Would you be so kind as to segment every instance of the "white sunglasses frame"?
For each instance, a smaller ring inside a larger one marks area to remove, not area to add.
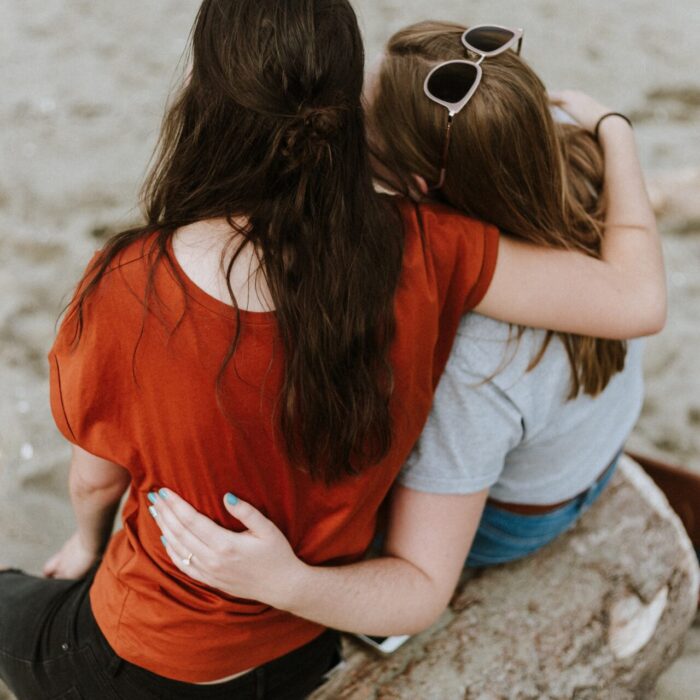
[[[424,92],[430,100],[448,109],[448,120],[442,153],[442,164],[438,184],[430,189],[437,190],[442,188],[445,181],[451,136],[452,123],[454,118],[469,102],[481,82],[483,72],[480,64],[487,58],[500,54],[508,50],[517,42],[516,54],[520,55],[524,33],[523,29],[507,27],[493,24],[483,24],[469,28],[461,35],[461,41],[467,51],[478,54],[479,58],[477,62],[465,59],[445,61],[434,66],[428,74],[424,82]],[[445,66],[452,64],[464,64],[476,67],[476,76],[472,85],[466,95],[460,100],[456,102],[447,102],[433,95],[429,89],[429,82],[434,73]],[[504,30],[512,33],[512,37],[501,46],[493,51],[485,52],[472,46],[467,39],[468,34],[474,30],[492,28]]]

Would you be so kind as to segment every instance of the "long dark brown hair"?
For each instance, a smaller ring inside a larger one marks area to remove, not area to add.
[[[389,400],[393,385],[388,355],[395,328],[393,301],[401,270],[404,231],[394,206],[374,193],[361,102],[365,58],[356,16],[347,0],[204,0],[192,34],[192,69],[166,113],[154,166],[144,186],[145,225],[114,236],[104,247],[75,303],[80,338],[84,304],[120,252],[137,241],[153,236],[147,297],[154,292],[154,270],[162,260],[176,273],[167,245],[176,230],[199,220],[226,218],[240,241],[225,269],[233,305],[239,312],[230,277],[236,259],[246,245],[253,246],[270,293],[285,353],[285,370],[279,405],[279,425],[290,462],[329,483],[374,464],[387,454],[392,442]],[[217,380],[217,395],[220,400],[225,369],[236,351],[240,333],[238,321],[235,336]],[[243,226],[233,223],[242,217],[248,222]]]
[[[511,50],[482,61],[483,80],[465,109],[454,118],[445,184],[437,196],[468,215],[488,221],[507,234],[543,246],[576,250],[600,258],[605,208],[603,193],[604,160],[600,147],[589,133],[574,125],[554,123],[544,85],[532,69]],[[377,155],[389,173],[399,174],[399,184],[405,192],[416,189],[411,179],[413,174],[423,177],[430,185],[438,182],[448,113],[425,96],[422,85],[430,69],[440,61],[467,58],[461,39],[465,26],[441,22],[420,22],[401,31],[390,38],[378,81],[370,114],[370,126],[376,141]],[[595,396],[605,388],[613,375],[625,367],[626,345],[623,341],[599,339],[557,332],[569,357],[572,373],[569,400],[583,392]],[[550,332],[528,368],[534,368],[543,356],[554,334]]]

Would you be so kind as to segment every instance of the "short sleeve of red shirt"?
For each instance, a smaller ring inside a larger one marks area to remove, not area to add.
[[[485,295],[492,280],[496,265],[500,233],[495,227],[465,216],[443,205],[432,203],[416,204],[407,200],[397,200],[408,231],[404,255],[403,282],[397,294],[396,316],[399,333],[417,323],[422,324],[419,341],[428,343],[437,338],[429,360],[433,385],[424,387],[424,392],[432,391],[444,369],[462,316],[477,306]]]
[[[416,214],[421,220],[421,227],[431,248],[436,280],[441,293],[447,303],[458,303],[460,299],[464,299],[462,314],[472,310],[479,304],[485,295],[492,280],[497,260],[499,237],[498,229],[491,225],[468,217],[444,206],[436,204],[419,205]]]
[[[97,456],[122,464],[127,461],[126,444],[119,436],[119,413],[132,388],[129,367],[134,348],[134,329],[129,327],[131,319],[124,319],[115,306],[115,300],[109,295],[109,278],[115,271],[107,271],[104,280],[90,296],[83,308],[83,322],[78,343],[79,323],[75,301],[89,281],[92,267],[100,254],[95,254],[87,267],[81,282],[65,315],[53,345],[48,355],[49,367],[51,411],[58,429],[68,441]]]

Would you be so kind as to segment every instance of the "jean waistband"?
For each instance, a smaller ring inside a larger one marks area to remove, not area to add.
[[[597,486],[615,467],[622,453],[621,449],[603,471],[599,474],[591,485],[578,494],[558,503],[538,505],[502,502],[489,498],[488,503],[500,509],[519,514],[528,515],[536,515],[548,513],[563,507],[586,495],[589,491]]]

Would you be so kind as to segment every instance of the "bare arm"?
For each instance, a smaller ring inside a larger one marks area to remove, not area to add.
[[[199,513],[171,491],[158,498],[153,512],[167,542],[167,551],[175,565],[190,577],[235,596],[254,599],[325,625],[349,631],[380,635],[416,633],[432,624],[444,610],[452,594],[475,534],[487,496],[487,491],[466,495],[440,495],[418,492],[396,485],[392,498],[391,514],[384,556],[340,567],[309,566],[298,559],[282,533],[269,520],[247,503],[226,504],[228,511],[249,529],[242,533],[230,532]],[[191,552],[193,556],[189,565],[183,563]]]
[[[430,626],[444,611],[452,595],[473,540],[486,501],[487,491],[466,495],[442,495],[418,492],[398,485],[393,492],[390,523],[384,553],[380,558],[341,567],[304,567],[296,584],[285,591],[276,605],[297,615],[337,629],[374,635],[414,634]]]
[[[80,578],[100,556],[109,539],[120,500],[130,483],[130,476],[127,470],[120,466],[101,458],[97,457],[74,445],[69,476],[69,490],[77,522],[77,530],[58,553],[49,559],[43,569],[44,575],[59,578]]]
[[[662,253],[654,215],[645,186],[632,130],[626,122],[618,117],[609,117],[601,125],[599,138],[605,154],[605,194],[608,203],[601,261],[579,253],[535,247],[503,236],[496,269],[490,288],[477,310],[487,316],[528,326],[609,338],[628,338],[656,333],[664,326],[666,315],[666,289]],[[582,93],[567,91],[551,97],[584,127],[592,131],[599,118],[609,110]]]
[[[129,472],[121,466],[95,456],[74,445],[70,470],[69,481],[70,494],[77,521],[77,531],[85,547],[95,552],[102,552],[108,541],[113,527],[118,505],[130,482]]]

